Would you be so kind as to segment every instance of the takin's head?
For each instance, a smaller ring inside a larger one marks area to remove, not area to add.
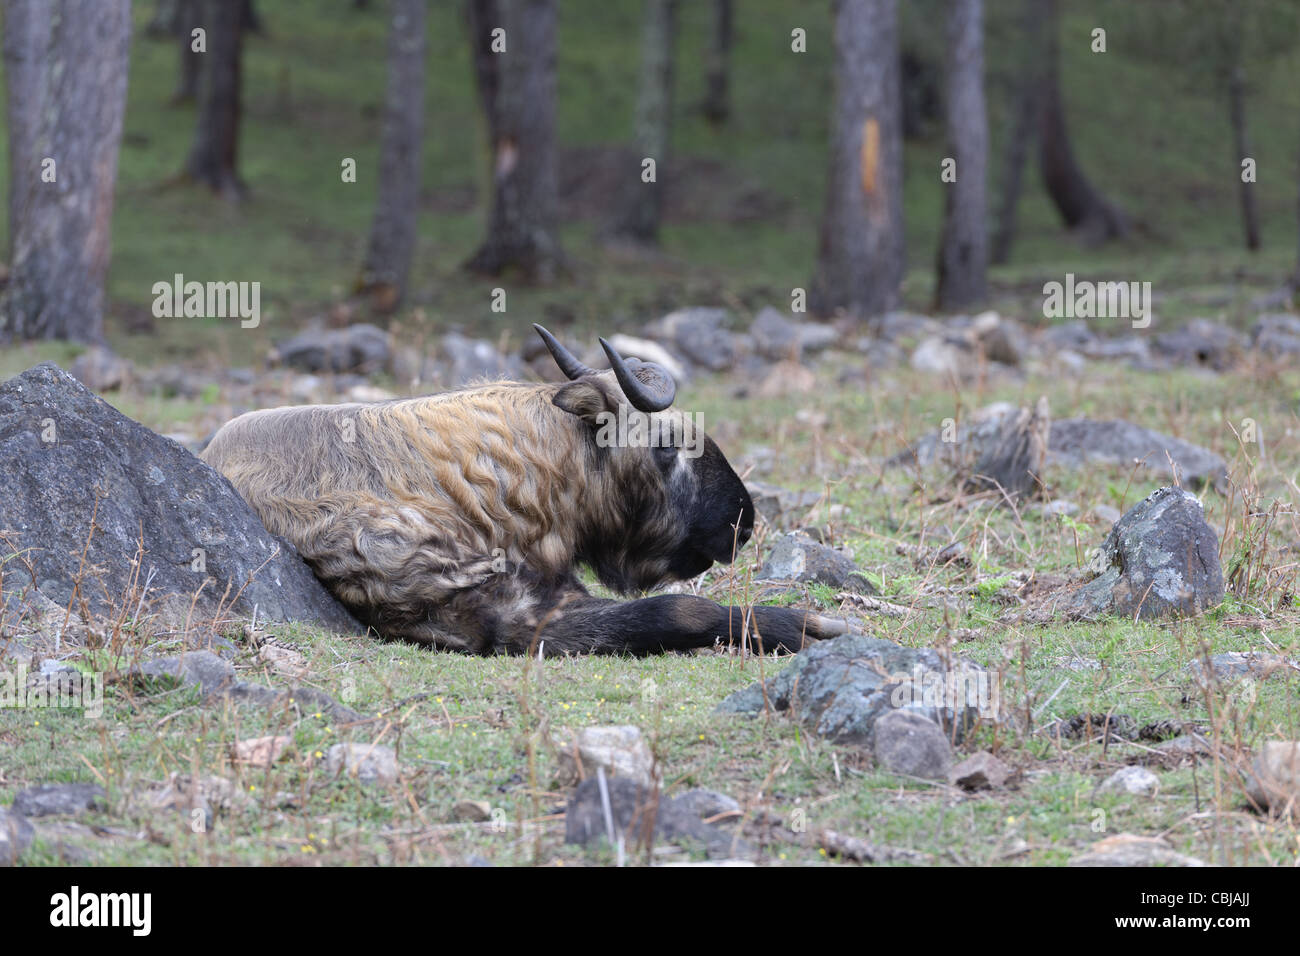
[[[604,584],[623,592],[648,589],[667,580],[682,580],[697,576],[716,562],[729,563],[753,533],[754,507],[749,493],[717,445],[703,431],[697,417],[671,408],[676,388],[672,375],[659,364],[623,357],[604,339],[599,340],[610,362],[613,375],[586,367],[541,326],[534,326],[569,382],[555,392],[552,404],[580,419],[590,431],[596,469],[606,472],[615,492],[608,497],[608,524],[587,530],[578,558],[592,565]]]

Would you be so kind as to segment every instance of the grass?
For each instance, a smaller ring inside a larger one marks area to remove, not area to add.
[[[944,387],[904,369],[869,372],[868,385],[837,384],[858,360],[844,353],[820,364],[815,393],[736,400],[733,380],[697,379],[682,396],[734,461],[764,445],[775,463],[755,478],[827,494],[811,516],[907,614],[865,619],[868,631],[910,645],[950,647],[1001,674],[1010,721],[962,745],[991,748],[1018,772],[1008,789],[974,794],[881,773],[863,753],[816,739],[785,719],[722,719],[715,703],[780,665],[726,654],[530,661],[453,657],[291,626],[270,629],[302,655],[306,682],[367,715],[357,726],[265,709],[204,705],[189,690],[109,688],[102,720],[67,711],[0,710],[0,804],[24,787],[55,780],[101,782],[109,792],[108,810],[40,833],[30,863],[157,864],[459,863],[476,854],[498,863],[567,865],[609,861],[563,844],[551,733],[565,726],[636,723],[649,738],[672,792],[705,785],[738,798],[766,863],[824,862],[813,836],[824,828],[871,839],[900,863],[1057,865],[1109,833],[1163,834],[1178,850],[1224,864],[1294,864],[1296,824],[1245,813],[1222,760],[1160,770],[1156,798],[1098,794],[1097,783],[1128,760],[1148,759],[1147,744],[1058,741],[1040,731],[1056,717],[1110,713],[1201,726],[1233,748],[1298,737],[1295,673],[1200,689],[1185,666],[1203,653],[1254,649],[1300,658],[1296,581],[1300,371],[1266,361],[1222,375],[1143,373],[1099,362],[1070,377],[1039,367],[1023,377]],[[241,168],[252,197],[237,208],[168,181],[182,165],[194,112],[164,107],[176,70],[173,47],[136,37],[115,219],[108,330],[114,347],[143,366],[181,362],[210,384],[193,400],[129,388],[106,398],[153,429],[202,435],[235,412],[238,399],[204,370],[259,365],[270,344],[346,300],[369,223],[383,78],[384,18],[330,3],[304,18],[293,3],[259,0],[268,35],[249,39]],[[507,286],[509,312],[489,311],[491,287],[459,271],[483,231],[484,148],[456,5],[431,5],[424,186],[411,305],[393,324],[403,342],[453,327],[495,339],[539,318],[580,331],[628,329],[681,304],[726,304],[741,322],[762,304],[782,305],[812,274],[821,201],[830,81],[827,13],[756,0],[737,18],[733,123],[717,132],[697,117],[704,5],[682,4],[674,153],[721,166],[714,187],[732,197],[751,186],[785,211],[757,221],[682,218],[665,223],[662,258],[628,261],[600,245],[593,221],[567,221],[562,236],[576,268],[572,281],[547,288]],[[1252,295],[1274,288],[1295,262],[1294,120],[1300,100],[1291,56],[1252,72],[1251,116],[1265,248],[1255,255],[1240,249],[1235,175],[1221,102],[1205,91],[1170,84],[1126,32],[1123,2],[1067,10],[1063,71],[1077,150],[1088,173],[1142,225],[1134,239],[1091,250],[1064,234],[1031,175],[1013,262],[992,272],[997,309],[1033,322],[1044,280],[1064,273],[1154,282],[1159,324],[1199,314],[1243,325]],[[1120,469],[1050,473],[1051,492],[1080,506],[1070,520],[990,508],[957,495],[948,474],[882,471],[878,463],[914,437],[997,399],[1029,404],[1042,394],[1058,416],[1124,417],[1211,448],[1231,462],[1234,494],[1201,493],[1233,584],[1222,606],[1193,623],[1034,623],[1019,617],[1014,591],[1025,574],[1069,574],[1108,529],[1093,508],[1132,506],[1157,485]],[[561,22],[558,135],[563,148],[623,145],[630,131],[637,43],[636,6],[565,0]],[[189,320],[146,323],[152,284],[179,271],[192,278],[261,280],[265,315],[259,330]],[[942,198],[937,176],[942,130],[907,143],[908,307],[927,307]],[[148,808],[141,795],[174,773],[218,777],[234,791],[209,833],[194,833],[185,814]],[[376,788],[329,776],[319,756],[340,738],[396,746],[403,769],[399,784]],[[107,645],[67,651],[72,661],[106,671],[157,647],[147,627]],[[1005,124],[1001,82],[1014,53],[1003,22],[990,21],[989,54],[995,157]],[[751,578],[772,533],[750,545],[733,572],[709,575],[704,592],[755,597]],[[235,742],[272,734],[291,738],[281,761],[258,770],[231,761]],[[0,352],[0,375],[76,354],[70,346],[43,343]],[[933,566],[913,560],[924,535],[927,544],[963,540],[972,565]],[[241,677],[290,687],[237,632]],[[499,814],[482,825],[452,819],[460,799],[486,800]],[[1082,40],[1096,21],[1108,27],[1112,52],[1094,56]],[[840,611],[834,592],[775,597]],[[1261,425],[1261,445],[1242,445],[1232,432],[1248,417]],[[788,53],[791,25],[808,29],[810,54]],[[355,186],[339,181],[339,162],[351,155],[363,172]],[[913,29],[925,23],[927,3],[902,4]],[[274,404],[281,373],[266,373],[262,400]]]

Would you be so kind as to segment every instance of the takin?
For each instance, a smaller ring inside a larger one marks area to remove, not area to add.
[[[664,594],[622,602],[590,595],[576,576],[578,565],[589,566],[605,586],[625,596],[697,576],[717,562],[730,562],[752,534],[755,511],[749,494],[717,445],[703,434],[691,443],[692,418],[671,408],[676,384],[663,366],[621,356],[602,338],[612,369],[598,372],[582,364],[542,327],[534,326],[569,381],[563,384],[490,383],[423,397],[373,403],[286,407],[249,412],[222,426],[200,456],[227,477],[271,531],[288,539],[337,598],[380,636],[469,653],[653,653],[748,640],[751,647],[797,651],[807,642],[845,632],[845,623],[799,610],[773,606],[726,607],[698,595]],[[600,432],[611,420],[641,415],[659,441],[610,441]]]

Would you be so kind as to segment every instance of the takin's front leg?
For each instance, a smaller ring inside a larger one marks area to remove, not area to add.
[[[569,590],[554,603],[546,601],[517,616],[493,614],[491,644],[495,652],[542,654],[588,653],[644,655],[747,641],[752,650],[797,652],[815,641],[846,632],[846,623],[791,608],[757,606],[750,609],[723,606],[702,597],[687,595],[661,595],[626,602],[596,598],[580,590]]]

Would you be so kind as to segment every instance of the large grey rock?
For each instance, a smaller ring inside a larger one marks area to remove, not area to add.
[[[1203,319],[1193,319],[1180,328],[1155,335],[1153,350],[1155,355],[1177,365],[1208,368],[1223,372],[1237,363],[1246,343],[1245,337],[1229,326]]]
[[[95,784],[75,783],[42,784],[22,791],[15,796],[13,811],[27,818],[54,815],[74,815],[94,809],[104,809],[106,793],[101,786]]]
[[[185,687],[199,687],[204,697],[219,693],[230,688],[235,683],[235,671],[233,665],[210,651],[194,651],[175,656],[163,657],[147,661],[134,670],[139,676],[149,680],[169,679]]]
[[[0,867],[17,865],[22,854],[30,847],[35,835],[35,828],[22,815],[6,807],[0,807]]]
[[[729,695],[717,708],[718,712],[757,716],[769,704],[776,712],[788,712],[803,725],[836,742],[873,748],[875,723],[882,715],[899,708],[911,709],[940,726],[956,743],[981,719],[997,720],[1002,716],[997,678],[976,664],[957,658],[946,664],[934,649],[905,647],[886,640],[853,633],[816,644],[797,655],[792,663],[773,678]]]
[[[262,620],[301,620],[346,632],[360,632],[360,627],[315,578],[290,544],[270,534],[225,478],[182,447],[118,413],[58,367],[44,363],[0,384],[0,459],[11,464],[0,470],[0,527],[8,531],[7,547],[25,552],[24,560],[5,563],[5,591],[34,586],[57,605],[67,607],[79,574],[82,578],[79,594],[96,614],[110,613],[116,603],[130,600],[134,612],[133,582],[150,584],[144,607],[176,627],[221,613],[250,616],[255,605]],[[141,541],[144,548],[143,567],[134,568]],[[198,593],[191,617],[191,599]]]
[[[778,540],[756,577],[760,580],[787,581],[801,583],[818,583],[863,594],[877,594],[877,590],[847,555],[821,544],[802,532],[791,532]]]
[[[892,773],[925,779],[942,780],[947,779],[952,759],[952,749],[944,732],[937,724],[922,715],[910,710],[891,710],[878,718],[875,725],[873,750],[878,765]]]
[[[743,350],[744,338],[729,331],[726,327],[730,314],[725,309],[696,307],[677,310],[661,318],[647,327],[647,334],[656,339],[669,343],[691,363],[716,371],[723,371],[731,367]]]
[[[1195,497],[1180,488],[1163,487],[1132,508],[1114,525],[1088,568],[1098,575],[1069,598],[1066,609],[1074,616],[1090,618],[1111,613],[1127,618],[1151,619],[1195,616],[1220,603],[1224,595],[1224,578],[1220,567],[1217,536],[1205,521],[1202,507]]]
[[[1084,418],[1072,418],[1053,421],[1049,445],[1048,466],[1079,470],[1094,464],[1112,465],[1131,470],[1136,460],[1144,462],[1135,479],[1139,481],[1147,477],[1176,477],[1181,485],[1200,487],[1208,482],[1217,485],[1227,478],[1226,464],[1220,456],[1191,443],[1122,420],[1096,421]]]
[[[272,351],[268,359],[274,364],[281,364],[310,373],[346,373],[369,374],[383,370],[389,364],[391,351],[388,333],[372,324],[360,323],[337,329],[318,329],[305,331],[278,345]]]
[[[592,777],[580,784],[567,803],[565,813],[565,843],[587,845],[608,840],[611,827],[616,839],[621,835],[629,852],[651,833],[658,840],[686,846],[701,846],[713,859],[730,857],[733,853],[746,854],[753,850],[748,843],[715,825],[704,823],[694,801],[660,795],[628,778],[605,778],[603,795],[600,778]]]

